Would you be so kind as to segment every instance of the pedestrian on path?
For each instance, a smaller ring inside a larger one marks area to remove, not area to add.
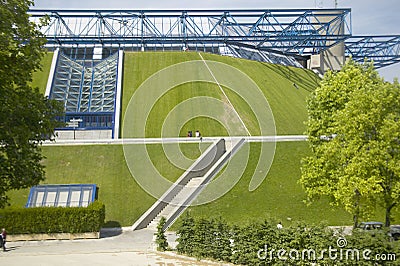
[[[1,246],[3,247],[3,251],[6,251],[6,243],[7,233],[5,229],[6,228],[3,228],[0,237],[1,235]]]

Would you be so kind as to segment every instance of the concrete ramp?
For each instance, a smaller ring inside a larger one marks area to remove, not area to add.
[[[155,230],[162,216],[165,217],[167,220],[164,230],[170,227],[183,212],[192,202],[232,156],[243,144],[245,140],[243,139],[237,139],[229,141],[225,141],[225,139],[221,139],[210,146],[182,176],[166,191],[162,197],[153,204],[134,224],[131,228],[134,230],[146,228]]]

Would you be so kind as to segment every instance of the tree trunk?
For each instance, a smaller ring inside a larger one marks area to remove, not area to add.
[[[385,221],[385,226],[388,227],[390,226],[391,210],[395,205],[395,203],[393,203],[386,208]]]
[[[358,213],[357,213],[353,215],[353,223],[354,221],[353,225],[353,229],[357,228],[358,226]]]
[[[353,223],[354,221],[353,228],[354,229],[358,227],[358,221],[360,210],[359,204],[360,198],[360,193],[357,188],[356,190],[355,188],[354,195],[354,200],[355,198],[354,206]]]

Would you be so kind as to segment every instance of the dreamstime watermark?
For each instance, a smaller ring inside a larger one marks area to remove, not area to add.
[[[323,260],[340,261],[392,261],[396,260],[396,253],[380,253],[374,254],[372,250],[368,249],[364,249],[362,250],[354,248],[346,248],[348,243],[345,237],[339,237],[336,242],[336,247],[330,246],[327,248],[318,250],[313,248],[297,250],[299,249],[284,248],[278,249],[270,248],[266,244],[263,249],[258,250],[257,255],[258,259],[269,261],[279,260],[286,261],[319,261]]]

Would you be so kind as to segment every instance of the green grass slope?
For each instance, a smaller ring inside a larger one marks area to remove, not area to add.
[[[316,224],[321,222],[325,222],[330,225],[336,225],[341,226],[348,225],[352,225],[352,216],[341,207],[330,205],[328,198],[322,198],[309,205],[305,203],[306,197],[304,191],[298,182],[301,174],[300,169],[301,159],[310,154],[307,142],[283,142],[277,144],[274,161],[268,174],[264,181],[255,191],[248,191],[249,184],[256,165],[261,143],[250,143],[251,152],[249,160],[244,173],[239,181],[231,190],[221,197],[216,200],[206,204],[190,207],[184,212],[189,212],[193,217],[216,218],[222,218],[232,224],[243,225],[253,221],[257,221],[261,222],[265,219],[271,218],[275,220],[280,221],[286,226],[299,221],[304,221],[311,224]],[[371,220],[384,221],[385,213],[381,208],[377,213],[369,219]],[[394,225],[400,223],[400,215],[399,208],[392,210],[394,220],[392,222]],[[195,201],[202,200],[202,194]],[[177,228],[178,221],[172,229]],[[202,193],[208,192],[206,188]]]
[[[296,134],[302,134],[305,130],[304,122],[307,116],[306,109],[306,96],[318,85],[319,79],[312,71],[292,67],[288,67],[252,61],[202,53],[201,56],[206,60],[215,61],[227,64],[238,69],[247,75],[255,82],[267,99],[274,116],[277,130],[277,134],[283,135]],[[200,54],[195,52],[169,52],[157,53],[145,52],[147,53],[125,53],[124,74],[121,119],[123,124],[128,104],[132,96],[141,84],[152,75],[167,67],[178,63],[196,60],[201,60]],[[220,100],[224,99],[223,93],[215,83],[196,82],[181,84],[159,98],[153,108],[152,113],[147,121],[146,136],[151,137],[159,137],[162,122],[176,105],[188,99],[199,96],[209,96]],[[257,122],[249,106],[236,94],[224,87],[224,91],[245,123],[252,135],[260,135]],[[209,126],[205,123],[193,122],[200,128],[204,128],[208,131]],[[217,135],[225,133],[218,128],[209,134]],[[177,123],[183,123],[180,117],[175,117],[173,121]],[[195,106],[189,111],[195,113],[196,108],[205,108]],[[169,78],[173,80],[180,73],[176,73]]]
[[[210,54],[202,54],[204,59],[221,62],[239,69],[249,76],[258,86],[264,94],[273,112],[277,130],[277,134],[282,135],[299,134],[303,134],[305,130],[304,122],[307,118],[306,103],[306,99],[310,92],[314,90],[319,83],[319,79],[314,73],[309,70],[248,60],[221,56]],[[296,84],[297,88],[293,85]]]
[[[106,226],[129,226],[156,201],[154,198],[148,194],[140,187],[132,176],[126,164],[123,149],[121,145],[89,145],[81,146],[75,145],[73,146],[67,146],[43,147],[43,152],[46,157],[44,164],[46,167],[46,180],[41,184],[53,184],[96,183],[99,189],[98,194],[98,199],[106,205]],[[173,182],[185,171],[174,166],[164,154],[161,145],[147,145],[147,150],[149,155],[152,159],[154,164],[164,177]],[[12,206],[24,206],[27,201],[29,193],[28,189],[9,192]],[[196,159],[200,154],[197,144],[186,144],[181,147],[184,154]]]
[[[327,200],[323,199],[309,206],[304,203],[306,196],[298,182],[300,175],[300,162],[301,158],[309,154],[308,144],[305,142],[283,142],[277,144],[274,161],[267,176],[261,185],[255,191],[249,191],[248,187],[257,162],[260,150],[260,143],[250,143],[251,151],[250,158],[244,173],[239,181],[230,191],[220,198],[208,204],[191,207],[185,211],[196,217],[220,217],[233,224],[244,224],[250,221],[261,221],[267,218],[272,218],[282,221],[284,225],[298,221],[305,221],[311,223],[316,223],[322,221],[326,221],[330,224],[335,225],[346,225],[351,224],[351,216],[346,213],[343,209],[330,206]]]
[[[45,93],[46,88],[52,60],[54,52],[47,52],[44,56],[41,63],[42,65],[42,69],[37,71],[33,73],[32,82],[32,87],[37,87],[41,93]]]

